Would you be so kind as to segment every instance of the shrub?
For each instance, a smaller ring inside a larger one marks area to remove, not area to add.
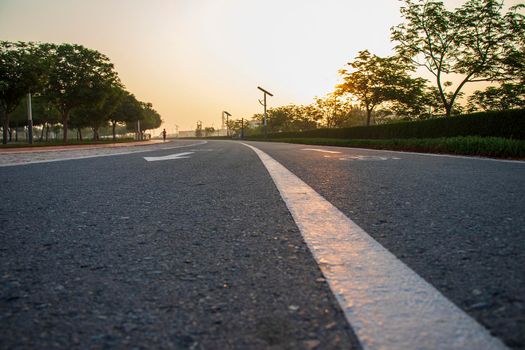
[[[354,139],[396,139],[419,138],[433,138],[467,136],[498,137],[525,140],[525,109],[517,109],[515,110],[482,112],[459,116],[438,118],[420,121],[392,123],[388,124],[335,129],[317,129],[300,132],[273,133],[268,135],[269,138],[286,138],[303,137]],[[262,134],[253,138],[263,138]]]

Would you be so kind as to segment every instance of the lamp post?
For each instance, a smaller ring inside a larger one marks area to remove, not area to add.
[[[229,136],[229,132],[228,119],[231,115],[229,112],[225,111],[223,111],[222,114],[223,124],[224,122],[224,115],[226,115],[226,124],[227,136]]]
[[[241,129],[240,138],[243,139],[244,139],[244,118],[241,118]]]
[[[27,102],[28,122],[28,143],[31,144],[33,143],[33,127],[32,108],[31,98],[31,94],[29,91],[27,98]]]
[[[263,120],[264,126],[264,134],[266,139],[267,137],[267,104],[266,99],[267,95],[272,96],[273,98],[273,94],[258,86],[257,88],[260,90],[264,93],[264,98],[262,103],[259,99],[259,101],[264,107],[264,122]]]

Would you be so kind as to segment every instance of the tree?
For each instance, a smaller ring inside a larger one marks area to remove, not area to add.
[[[129,123],[131,124],[142,118],[142,113],[143,111],[140,102],[136,99],[134,95],[122,89],[118,95],[120,95],[119,101],[117,104],[116,108],[113,112],[110,117],[110,121],[112,128],[113,141],[117,140],[116,139],[116,127],[118,124]]]
[[[316,97],[315,100],[316,107],[321,114],[324,126],[328,128],[338,128],[362,125],[366,122],[366,115],[362,109],[358,105],[354,104],[354,101],[346,95],[335,92],[329,94],[324,98],[320,98]]]
[[[115,119],[117,119],[115,114],[118,110],[125,97],[127,92],[126,92],[123,87],[120,83],[116,84],[112,84],[106,92],[104,101],[102,106],[102,110],[106,117],[105,122],[111,122],[112,128],[112,133],[113,141],[117,140],[116,139],[116,124]]]
[[[515,108],[525,108],[525,85],[521,83],[515,84],[507,83],[497,87],[489,87],[482,91],[475,91],[469,100],[468,110],[473,111],[480,110],[484,111],[497,110],[503,110]]]
[[[83,139],[82,129],[87,128],[90,126],[89,120],[90,116],[89,117],[90,110],[86,108],[78,107],[73,109],[69,116],[68,127],[71,129],[77,129],[77,135],[79,140],[82,141]]]
[[[44,137],[44,131],[46,138],[46,142],[48,137],[50,126],[59,123],[60,116],[58,111],[53,107],[55,106],[40,93],[32,98],[33,119],[34,125],[41,125],[42,127],[40,138],[40,141],[43,141]]]
[[[284,106],[276,107],[268,109],[267,114],[267,130],[270,132],[275,132],[292,131],[292,123],[293,117],[291,104],[288,107]]]
[[[439,96],[447,116],[450,116],[462,89],[467,83],[485,81],[508,81],[516,78],[516,72],[523,68],[523,44],[525,33],[524,17],[518,13],[519,6],[514,7],[504,15],[501,14],[503,3],[495,0],[469,0],[462,6],[454,11],[448,11],[440,0],[404,0],[405,6],[401,8],[401,13],[406,22],[392,28],[392,39],[397,42],[396,51],[402,59],[417,66],[426,68],[434,77]],[[448,93],[447,88],[453,85],[445,83],[449,74],[460,75],[460,83]]]
[[[432,90],[428,89],[426,84],[426,80],[419,78],[414,79],[405,74],[401,74],[397,76],[398,80],[394,83],[396,88],[391,90],[393,94],[390,99],[388,109],[395,115],[396,119],[412,120],[418,118],[426,118],[432,116],[432,106],[436,100]]]
[[[144,118],[142,122],[141,123],[141,129],[144,130],[149,130],[159,128],[162,124],[162,120],[160,115],[153,107],[151,103],[145,103],[143,106]]]
[[[80,45],[62,44],[54,48],[52,56],[52,63],[47,87],[45,93],[59,111],[61,115],[61,120],[63,127],[63,140],[67,143],[67,135],[69,118],[71,110],[84,104],[92,103],[93,96],[98,94],[97,91],[111,85],[118,83],[118,77],[113,65],[110,61],[108,57],[94,50],[88,49]]]
[[[324,98],[315,97],[314,99],[316,107],[320,113],[321,113],[324,125],[328,128],[340,127],[343,116],[351,103],[350,98],[342,99],[340,94],[334,93],[330,93]]]
[[[76,119],[82,127],[90,127],[93,132],[93,140],[97,141],[100,139],[99,134],[100,127],[107,125],[113,114],[116,110],[122,98],[122,89],[119,82],[114,82],[110,85],[100,85],[97,89],[93,89],[88,92],[86,96],[88,103],[84,103],[72,109],[71,120]]]
[[[313,105],[305,105],[307,106],[290,104],[289,105],[272,108],[268,110],[268,127],[271,133],[272,132],[301,131],[316,128],[320,119],[322,118],[322,115],[318,109]],[[262,114],[256,114],[253,118],[262,122],[263,118]]]
[[[39,138],[41,142],[44,137],[44,132],[49,131],[50,125],[57,124],[59,121],[59,117],[58,113],[48,101],[40,94],[34,94],[32,97],[32,103],[33,125],[42,127],[41,133]],[[27,118],[28,113],[27,108],[27,97],[23,97],[20,101],[19,105],[10,115],[10,129],[17,126],[26,126],[28,121]]]
[[[245,118],[241,119],[236,119],[238,120],[232,119],[228,119],[227,124],[228,130],[230,130],[230,133],[233,137],[237,136],[239,137],[243,136],[243,132],[246,130],[247,126],[247,120],[248,119]]]
[[[19,141],[18,140],[18,132],[21,127],[25,127],[28,123],[27,112],[27,98],[25,97],[21,99],[19,104],[9,115],[9,126],[8,139],[10,143],[12,140],[12,134],[15,130],[15,142]]]
[[[46,71],[46,62],[45,55],[49,45],[37,45],[33,43],[27,43],[19,42],[15,43],[4,41],[0,41],[0,118],[2,122],[3,134],[3,144],[7,143],[9,126],[9,114],[15,110],[24,96],[29,92],[39,89]]]
[[[268,108],[267,115],[267,128],[268,132],[277,132],[290,131],[291,127],[291,122],[293,118],[291,115],[289,108],[281,107]],[[259,122],[261,126],[264,125],[264,114],[254,114],[253,118]]]
[[[423,93],[422,90],[425,84],[424,80],[420,78],[412,79],[407,72],[410,68],[405,63],[400,61],[395,57],[389,57],[383,58],[370,53],[367,49],[359,52],[358,55],[353,62],[347,64],[353,68],[352,73],[346,69],[342,69],[339,73],[343,76],[344,82],[336,87],[336,94],[350,94],[356,97],[365,109],[367,114],[366,125],[370,125],[372,114],[375,108],[384,103],[390,101],[395,101],[406,104],[414,95]]]
[[[152,104],[150,103],[139,102],[141,109],[140,118],[130,121],[129,119],[126,123],[128,130],[134,130],[137,120],[140,120],[140,129],[141,134],[139,136],[140,139],[144,139],[143,138],[144,131],[158,128],[161,126],[162,122],[161,116],[158,112],[154,110]]]
[[[215,131],[214,127],[205,127],[204,129],[204,133],[205,137],[209,137],[214,135]]]
[[[292,123],[294,131],[300,131],[313,129],[317,128],[323,116],[315,104],[296,106],[293,109],[293,119]]]

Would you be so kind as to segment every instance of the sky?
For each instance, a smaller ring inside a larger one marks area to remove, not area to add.
[[[0,40],[63,43],[75,43],[100,51],[110,58],[126,88],[142,101],[151,103],[161,115],[168,133],[173,133],[178,125],[179,130],[194,130],[198,120],[205,126],[221,127],[221,111],[227,110],[234,119],[251,118],[253,114],[263,112],[258,100],[263,96],[256,86],[262,86],[275,95],[267,99],[269,107],[290,104],[309,104],[315,96],[321,97],[331,92],[340,80],[337,72],[356,56],[358,51],[366,49],[380,56],[391,55],[394,45],[390,40],[390,28],[402,22],[399,10],[401,2],[395,0],[105,0],[0,0]],[[444,0],[445,5],[452,8],[462,5],[464,0]],[[518,4],[520,0],[506,0],[506,6]]]

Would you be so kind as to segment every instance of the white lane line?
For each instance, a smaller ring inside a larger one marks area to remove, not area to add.
[[[190,158],[189,155],[196,153],[194,152],[181,152],[183,153],[170,154],[170,155],[154,157],[143,157],[146,161],[150,162],[159,161],[171,160],[180,159],[185,159]]]
[[[340,154],[342,152],[336,151],[332,151],[321,149],[309,148],[305,148],[300,150],[307,151],[312,151],[326,153],[336,154]]]
[[[507,349],[500,340],[491,336],[486,329],[465,313],[372,238],[362,229],[309,186],[279,163],[262,151],[248,144],[244,144],[257,154],[269,172],[289,210],[329,284],[347,318],[365,350],[376,349],[408,350],[413,349],[470,349],[474,350]]]
[[[66,161],[72,160],[93,158],[115,156],[131,154],[136,153],[140,153],[158,151],[173,149],[192,147],[202,145],[208,143],[207,141],[200,141],[200,142],[187,145],[174,146],[170,147],[164,147],[156,149],[140,150],[135,150],[115,153],[107,154],[102,154],[81,156],[75,157],[57,158],[53,159],[37,160],[25,162],[13,163],[0,164],[0,167],[20,166],[25,165],[43,163]],[[71,151],[76,151],[75,149]]]

